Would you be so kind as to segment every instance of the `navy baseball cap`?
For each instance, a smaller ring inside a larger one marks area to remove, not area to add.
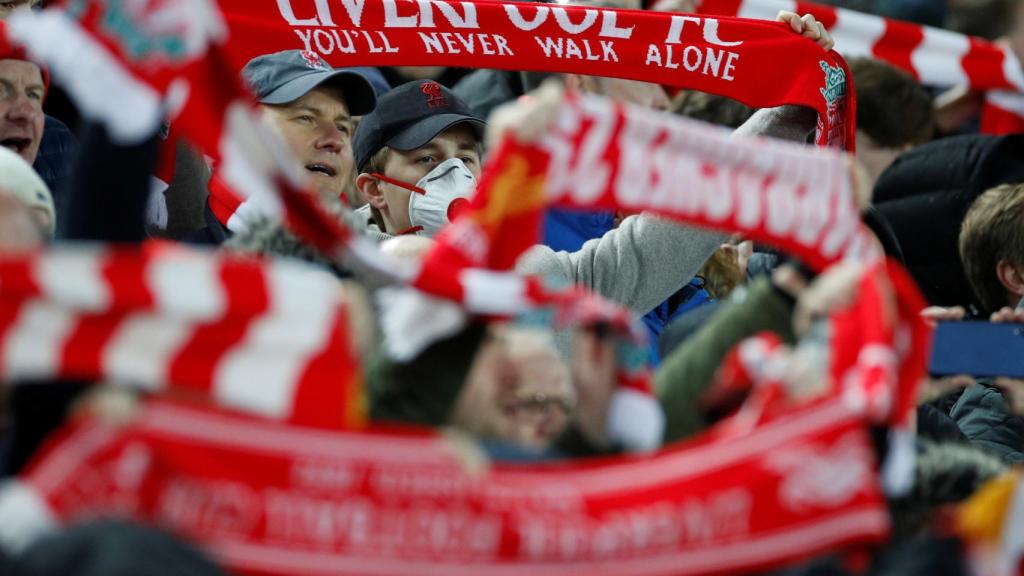
[[[447,88],[431,80],[421,80],[404,84],[379,97],[376,109],[362,118],[353,137],[353,149],[357,168],[362,170],[374,154],[385,147],[403,151],[413,150],[427,144],[440,133],[457,124],[465,123],[471,126],[482,141],[486,122],[480,118],[461,100]]]
[[[249,61],[242,70],[242,75],[262,104],[286,104],[296,100],[315,88],[329,81],[342,89],[347,107],[352,115],[361,116],[370,112],[376,107],[376,94],[370,82],[356,70],[343,68],[335,69],[330,66],[317,54],[311,51],[289,50],[259,56]]]

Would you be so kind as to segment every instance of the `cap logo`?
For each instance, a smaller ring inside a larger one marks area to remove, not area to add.
[[[448,100],[443,93],[441,85],[435,82],[430,81],[424,83],[420,86],[420,90],[427,96],[427,106],[430,108],[444,107],[448,106]]]
[[[301,52],[301,56],[309,68],[319,70],[328,70],[318,55],[314,52],[306,50]]]

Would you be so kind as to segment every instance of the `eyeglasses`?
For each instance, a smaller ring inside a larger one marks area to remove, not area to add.
[[[569,418],[575,409],[575,405],[564,397],[551,395],[541,392],[527,393],[517,394],[515,399],[506,405],[506,411],[515,416],[534,419]]]

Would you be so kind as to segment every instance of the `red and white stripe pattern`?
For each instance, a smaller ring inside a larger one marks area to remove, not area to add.
[[[332,275],[293,262],[258,262],[158,246],[141,249],[106,249],[94,246],[60,247],[35,256],[3,259],[0,264],[0,378],[6,383],[58,379],[106,380],[155,392],[177,387],[207,392],[217,404],[267,417],[311,425],[338,426],[359,424],[349,415],[357,412],[358,376],[349,345],[346,305],[341,287]]]
[[[890,19],[846,9],[794,0],[701,0],[698,12],[705,14],[774,20],[780,10],[813,14],[830,31],[836,42],[835,49],[845,57],[873,57],[890,63],[910,73],[924,85],[946,87],[966,85],[981,91],[988,91],[982,123],[983,132],[1000,134],[1024,130],[1024,68],[1012,50],[995,43],[945,30]]]

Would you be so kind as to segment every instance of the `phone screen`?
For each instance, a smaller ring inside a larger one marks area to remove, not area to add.
[[[987,322],[941,322],[934,333],[929,372],[935,376],[946,376],[963,374],[978,377],[999,377],[1024,378],[1024,324],[995,324]]]

